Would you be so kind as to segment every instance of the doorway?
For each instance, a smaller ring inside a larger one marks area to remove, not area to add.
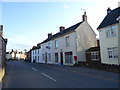
[[[47,65],[47,53],[45,53],[45,62]]]
[[[61,65],[63,65],[63,52],[60,52],[60,53]]]

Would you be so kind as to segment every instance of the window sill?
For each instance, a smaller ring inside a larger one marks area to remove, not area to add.
[[[118,58],[107,58],[110,60],[118,60]]]

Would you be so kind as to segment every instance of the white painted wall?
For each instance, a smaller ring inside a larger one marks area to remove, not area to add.
[[[59,57],[59,64],[61,61],[60,56],[60,52],[63,52],[63,64],[66,65],[73,65],[75,63],[74,58],[73,59],[73,63],[65,63],[65,52],[69,52],[72,51],[73,55],[74,56],[72,57],[76,56],[77,52],[76,54],[76,40],[75,42],[76,38],[75,40],[76,36],[75,32],[70,32],[72,33],[69,33],[60,37],[53,40],[53,47],[52,45],[53,49],[53,63],[55,63],[55,53],[58,53]],[[66,42],[65,39],[68,35],[69,36],[70,44],[69,42],[70,46],[66,46]],[[58,47],[56,50],[55,47],[55,40],[58,40]],[[57,62],[56,64],[58,64]]]
[[[42,51],[41,49],[35,49],[36,50],[32,50],[31,53],[31,60],[32,58],[31,62],[33,62],[33,59],[34,61],[35,59],[36,63],[41,63],[42,61],[42,53],[41,55]],[[39,50],[39,52],[37,51]],[[38,57],[39,55],[39,59]],[[35,58],[36,56],[36,60]],[[33,52],[34,52],[34,53],[33,54]],[[36,52],[36,53],[35,54],[35,52]]]
[[[48,56],[48,53],[52,53],[52,60],[51,62],[47,62],[50,63],[56,64],[61,63],[61,60],[60,53],[63,52],[63,64],[66,65],[71,65],[75,64],[74,57],[75,56],[77,56],[78,60],[81,61],[86,61],[85,52],[88,48],[93,47],[95,47],[97,45],[96,36],[95,32],[93,30],[90,26],[85,20],[76,30],[68,33],[59,37],[54,39],[55,40],[51,40],[45,43],[41,44],[41,48],[42,60],[43,58],[43,53],[44,55],[44,60],[43,60],[45,64],[45,54],[46,52]],[[65,63],[65,52],[71,52],[72,50],[72,53],[73,63]],[[68,47],[66,47],[66,40],[65,42],[67,35],[68,37],[69,35],[70,43],[69,42],[70,46]],[[59,61],[58,63],[55,63],[55,53],[58,53]],[[55,45],[55,41],[58,40],[58,47],[56,50]],[[47,49],[46,46],[48,46],[49,42],[50,44],[50,49]]]
[[[89,22],[84,21],[76,30],[76,36],[77,50],[78,61],[86,61],[85,51],[91,47],[93,47],[97,46],[96,35],[92,28],[91,27],[88,23]]]
[[[53,58],[52,54],[53,48],[52,47],[53,43],[52,42],[54,41],[50,40],[52,41],[49,41],[45,43],[41,44],[41,57],[42,61],[41,59],[42,63],[45,63],[45,60],[47,60],[47,63],[52,64],[53,60]],[[49,59],[49,52],[51,55],[51,59]],[[43,55],[44,53],[44,57],[43,59]]]
[[[118,64],[118,59],[109,59],[108,57],[108,53],[107,48],[114,47],[118,47],[118,28],[118,24],[116,24],[115,27],[116,34],[117,36],[115,37],[107,38],[106,35],[106,29],[105,31],[106,28],[101,29],[99,30],[100,42],[101,58],[101,63],[110,64]]]

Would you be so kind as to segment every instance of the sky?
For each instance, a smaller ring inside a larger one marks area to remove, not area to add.
[[[107,8],[109,7],[112,9],[114,9],[118,7],[118,4],[119,0],[62,0],[64,1],[56,0],[31,0],[0,0],[0,24],[2,24],[4,27],[4,37],[8,39],[7,47],[7,51],[11,51],[11,49],[22,51],[25,49],[27,49],[27,51],[37,44],[38,43],[42,42],[44,40],[48,37],[47,34],[50,33],[54,34],[58,32],[59,32],[59,27],[61,26],[65,26],[63,27],[67,28],[77,23],[82,21],[82,16],[84,12],[86,10],[88,22],[93,29],[97,35],[97,38],[99,38],[99,34],[97,30],[97,28],[107,14]]]

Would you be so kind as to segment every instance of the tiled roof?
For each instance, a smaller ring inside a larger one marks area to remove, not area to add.
[[[92,47],[87,50],[85,51],[87,52],[96,51],[100,51],[100,47]]]
[[[48,38],[41,43],[43,43],[47,42],[51,40],[59,37],[66,34],[67,33],[74,31],[82,22],[80,22],[64,30],[53,35]]]
[[[120,15],[120,7],[117,8],[113,10],[111,10],[111,12],[106,15],[106,16],[98,27],[97,29],[103,28],[110,25],[118,23],[118,21],[116,20]]]

